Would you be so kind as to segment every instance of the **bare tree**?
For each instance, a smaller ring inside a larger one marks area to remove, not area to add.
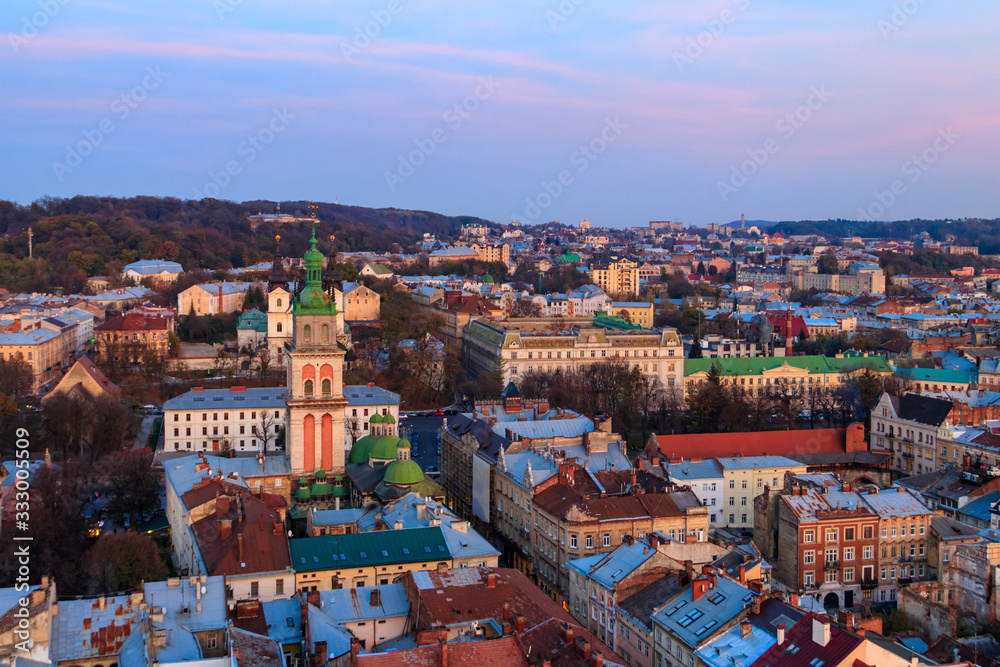
[[[264,409],[259,412],[259,428],[256,424],[254,428],[260,430],[256,435],[261,441],[261,452],[267,453],[269,443],[275,438],[275,431],[274,426],[276,419],[273,413],[270,410]]]
[[[360,438],[361,434],[361,429],[359,420],[357,416],[352,416],[346,419],[346,426],[351,439],[350,443],[352,447]]]

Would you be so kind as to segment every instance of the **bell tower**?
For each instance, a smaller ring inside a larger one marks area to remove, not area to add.
[[[315,222],[309,248],[304,255],[305,276],[304,285],[295,297],[292,309],[293,327],[291,344],[286,356],[286,439],[292,472],[310,474],[316,470],[341,471],[345,468],[345,432],[344,417],[347,401],[343,395],[343,371],[345,352],[338,339],[338,314],[336,301],[323,289],[322,275],[324,255],[316,248]]]

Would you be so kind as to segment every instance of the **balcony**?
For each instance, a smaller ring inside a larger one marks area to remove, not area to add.
[[[841,565],[838,559],[831,561],[826,561],[824,564],[824,570],[839,570]]]
[[[914,454],[909,452],[901,452],[901,455],[905,458],[913,459],[914,458]]]
[[[879,584],[877,580],[870,578],[866,578],[861,581],[860,585],[863,590],[869,590],[877,588]]]

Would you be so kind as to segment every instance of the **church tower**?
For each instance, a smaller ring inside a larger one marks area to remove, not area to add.
[[[310,248],[304,255],[305,281],[292,306],[293,328],[290,349],[286,355],[286,444],[293,472],[309,474],[318,469],[328,471],[343,471],[345,464],[345,429],[344,418],[347,401],[343,395],[343,371],[345,351],[338,342],[338,314],[336,302],[324,291],[322,275],[324,257],[317,247],[314,227]]]
[[[271,367],[276,368],[285,363],[285,343],[291,343],[293,322],[292,311],[292,293],[284,269],[282,257],[276,252],[268,282],[267,326],[268,325],[267,341],[270,357]],[[280,241],[280,236],[276,236],[276,241]]]

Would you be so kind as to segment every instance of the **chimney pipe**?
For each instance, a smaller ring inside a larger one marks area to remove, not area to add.
[[[776,645],[780,646],[784,644],[786,626],[782,623],[777,625]]]

